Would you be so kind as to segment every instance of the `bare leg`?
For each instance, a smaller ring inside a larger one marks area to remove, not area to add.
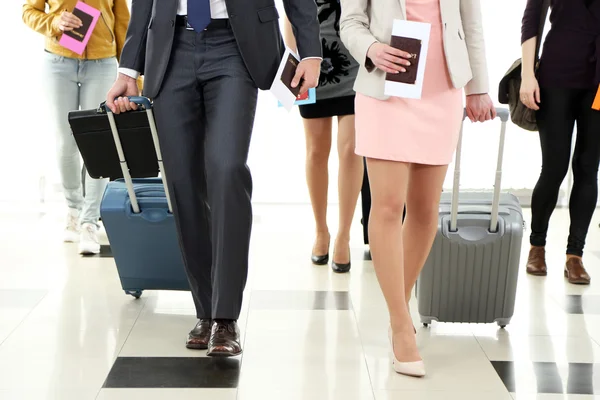
[[[393,347],[396,359],[401,362],[419,361],[421,358],[418,352],[411,318],[409,314],[404,291],[405,283],[402,216],[407,193],[410,165],[405,163],[372,159],[367,160],[371,187],[372,207],[369,223],[369,234],[371,251],[376,274],[388,307],[393,335]]]
[[[362,185],[363,175],[364,171],[362,157],[355,154],[355,131],[354,127],[355,119],[353,114],[346,116],[342,116],[338,118],[338,138],[337,142],[338,146],[339,164],[338,185],[339,207],[339,228],[336,239],[333,256],[333,261],[340,264],[346,264],[350,262],[350,231],[355,211],[357,201]]]
[[[438,227],[438,211],[441,192],[448,166],[437,166],[412,164],[407,192],[407,213],[404,225],[404,247],[411,250],[404,253],[405,293],[407,304],[410,299],[413,288],[430,251]]]
[[[328,254],[330,238],[327,222],[328,169],[328,161],[331,147],[332,135],[332,118],[321,118],[319,119],[304,119],[304,124],[306,139],[306,178],[316,225],[316,237],[313,249],[313,255],[323,255]]]

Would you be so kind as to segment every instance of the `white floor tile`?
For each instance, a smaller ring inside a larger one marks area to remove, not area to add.
[[[479,337],[478,340],[484,351],[490,360],[497,361],[511,361],[560,362],[583,363],[592,363],[600,361],[600,346],[590,338],[569,336],[520,336],[503,335],[496,338],[484,337]]]
[[[420,392],[412,391],[398,391],[375,391],[375,400],[438,400],[442,399],[447,400],[512,400],[512,396],[506,391],[500,392],[482,392],[452,391],[424,391]]]
[[[141,313],[126,342],[121,351],[120,356],[125,357],[158,357],[162,356],[177,357],[190,357],[205,356],[205,351],[190,350],[185,347],[185,342],[188,332],[196,325],[197,321],[194,309],[166,309],[158,311],[145,310]]]
[[[102,389],[96,400],[163,400],[167,399],[178,400],[197,400],[201,399],[220,400],[236,400],[237,389]]]
[[[69,388],[53,387],[55,388],[43,389],[18,389],[4,390],[0,389],[0,399],[5,400],[95,400],[98,393],[98,388]]]
[[[375,400],[373,393],[371,389],[355,390],[348,388],[330,385],[319,386],[310,384],[302,388],[275,389],[256,386],[250,386],[242,388],[238,392],[237,400],[318,400]]]
[[[0,358],[0,389],[38,389],[47,391],[59,388],[69,389],[82,388],[100,388],[104,381],[114,361],[114,356],[96,357],[70,357],[60,354],[54,357],[36,357],[30,353],[19,359],[11,358]]]
[[[505,387],[474,337],[460,336],[454,337],[441,335],[432,337],[421,336],[418,341],[420,352],[426,365],[427,373],[426,378],[418,379],[403,376],[396,373],[392,370],[389,344],[374,346],[365,350],[373,387],[379,390],[443,391],[462,391],[467,388],[472,391],[490,391],[501,392]]]
[[[299,363],[297,359],[293,359],[289,362],[283,359],[276,363],[266,363],[247,358],[242,361],[242,369],[238,386],[241,391],[259,388],[269,388],[273,389],[298,391],[308,387],[325,388],[341,388],[349,392],[363,392],[370,389],[370,382],[369,373],[364,361],[351,361],[345,360],[341,362],[336,361],[310,360]]]
[[[514,400],[600,400],[600,396],[596,395],[587,395],[565,394],[512,394]]]
[[[73,358],[116,358],[129,334],[129,330],[123,330],[103,329],[99,330],[87,329],[77,331],[75,330],[63,329],[39,331],[33,331],[20,327],[0,346],[0,359],[11,359],[15,361],[25,358],[39,358],[54,359],[63,357],[68,359]]]

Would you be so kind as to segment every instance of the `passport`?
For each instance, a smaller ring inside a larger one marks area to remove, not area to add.
[[[285,66],[281,75],[281,80],[284,84],[297,98],[299,94],[302,83],[301,81],[297,87],[293,88],[291,85],[293,79],[296,73],[296,71],[299,61],[293,54],[288,54]]]
[[[411,64],[410,66],[404,66],[407,72],[401,72],[397,74],[387,73],[386,76],[386,80],[394,82],[409,84],[415,84],[417,79],[417,75],[422,46],[422,42],[420,39],[396,36],[392,36],[390,46],[408,53],[412,55],[409,60]]]
[[[100,16],[100,11],[80,1],[76,5],[72,12],[72,14],[79,18],[82,22],[82,27],[69,31],[64,32],[61,37],[59,43],[64,47],[80,55],[83,54],[84,51]]]

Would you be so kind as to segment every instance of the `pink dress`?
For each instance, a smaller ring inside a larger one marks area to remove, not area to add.
[[[431,165],[446,165],[450,163],[456,149],[463,112],[462,90],[453,88],[448,71],[443,46],[443,28],[440,11],[439,0],[406,0],[407,20],[431,23],[431,32],[421,99],[408,99],[392,97],[384,101],[379,100],[357,93],[355,105],[356,137],[356,154],[370,158]]]

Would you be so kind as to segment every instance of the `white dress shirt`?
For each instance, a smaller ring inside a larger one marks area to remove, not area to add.
[[[225,0],[210,0],[211,15],[212,19],[224,19],[228,18],[228,12],[227,14],[226,4]],[[179,0],[178,4],[177,15],[187,15],[187,0]]]

